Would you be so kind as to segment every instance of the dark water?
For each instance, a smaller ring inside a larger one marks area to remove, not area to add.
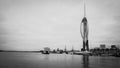
[[[106,57],[90,56],[74,55],[58,54],[54,54],[46,55],[38,53],[28,53],[12,52],[1,52],[0,55],[0,68],[120,68],[120,58],[118,57]]]

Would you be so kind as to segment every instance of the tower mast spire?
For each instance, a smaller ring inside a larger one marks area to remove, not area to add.
[[[84,17],[86,17],[86,0],[84,0]]]

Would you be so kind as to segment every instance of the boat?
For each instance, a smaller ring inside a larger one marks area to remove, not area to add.
[[[79,52],[74,52],[75,55],[91,55],[92,53],[88,51],[83,51]]]

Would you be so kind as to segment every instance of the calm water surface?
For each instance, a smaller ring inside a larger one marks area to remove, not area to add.
[[[120,58],[118,57],[106,57],[90,56],[74,55],[58,54],[54,54],[46,55],[38,53],[28,53],[12,52],[0,52],[0,68],[120,68]]]

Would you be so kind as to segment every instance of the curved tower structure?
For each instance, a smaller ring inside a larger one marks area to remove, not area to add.
[[[88,22],[86,16],[86,9],[85,0],[84,1],[84,16],[81,22],[80,29],[81,34],[83,41],[83,46],[82,51],[89,51],[89,47],[88,38],[88,28],[89,30],[88,26]]]

